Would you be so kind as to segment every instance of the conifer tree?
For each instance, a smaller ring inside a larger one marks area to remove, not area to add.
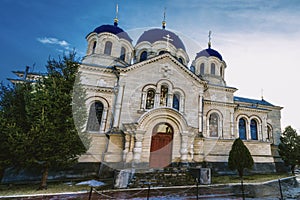
[[[286,165],[290,166],[291,168],[292,173],[294,174],[295,166],[300,164],[300,136],[298,136],[296,130],[291,127],[292,126],[287,126],[284,131],[281,137],[280,138],[281,143],[279,145],[279,154]]]
[[[243,199],[245,198],[244,195],[243,177],[244,173],[244,169],[252,169],[254,162],[252,157],[248,149],[240,138],[237,138],[234,142],[233,144],[230,152],[229,155],[228,163],[229,169],[233,170],[237,170],[239,176],[241,180],[241,185],[242,189]]]

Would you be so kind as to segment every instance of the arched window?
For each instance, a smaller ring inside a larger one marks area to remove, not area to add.
[[[159,52],[159,55],[161,55],[167,52],[167,51],[162,50],[162,51]]]
[[[92,51],[93,55],[95,52],[95,51],[97,43],[98,42],[94,41]]]
[[[162,85],[161,87],[160,100],[160,106],[167,106],[168,94],[168,87],[166,85]]]
[[[143,51],[140,55],[140,61],[143,61],[147,59],[147,51]]]
[[[250,125],[251,139],[253,140],[257,140],[258,138],[257,122],[257,121],[253,119],[250,121]]]
[[[120,58],[121,60],[125,61],[126,50],[123,46],[121,49]]]
[[[214,75],[215,75],[215,64],[213,63],[211,63],[211,74]]]
[[[105,45],[104,54],[109,55],[111,55],[112,47],[112,42],[108,41],[105,43]]]
[[[195,73],[195,67],[194,66],[190,66],[190,71],[194,73]]]
[[[178,58],[178,60],[182,65],[183,63],[183,59],[182,58]]]
[[[241,118],[240,120],[239,118],[239,135],[240,139],[245,140],[247,139],[246,134],[246,123],[245,119]]]
[[[205,71],[204,64],[205,63],[201,63],[200,68],[200,75],[203,75],[205,73],[204,69]]]
[[[146,109],[152,109],[154,107],[154,103],[155,91],[154,89],[150,89],[147,91],[146,104]]]
[[[172,107],[177,110],[179,111],[180,105],[180,95],[176,93],[173,95],[173,106]]]
[[[99,131],[100,129],[101,122],[103,113],[103,108],[104,108],[103,104],[99,101],[95,101],[90,107],[88,121],[86,130],[89,131]]]
[[[217,113],[212,113],[209,118],[209,136],[212,137],[218,137],[218,128],[219,118]]]

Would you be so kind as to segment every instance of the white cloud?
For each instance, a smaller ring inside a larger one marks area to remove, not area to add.
[[[60,40],[56,38],[49,37],[45,37],[43,38],[37,38],[37,40],[43,44],[49,44],[58,45],[66,49],[66,50],[70,50],[69,49],[70,44],[64,40]]]

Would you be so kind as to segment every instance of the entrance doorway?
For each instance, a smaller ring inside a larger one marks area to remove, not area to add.
[[[173,129],[169,124],[165,123],[158,123],[154,128],[152,132],[152,136],[150,152],[150,162],[149,164],[151,168],[161,168],[169,166],[171,163],[172,159]]]

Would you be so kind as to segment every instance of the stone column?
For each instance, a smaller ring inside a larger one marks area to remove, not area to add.
[[[181,155],[181,162],[187,162],[188,156],[188,142],[189,136],[187,132],[188,131],[183,131],[181,134],[181,147],[180,151]]]
[[[140,163],[141,159],[142,147],[142,143],[145,131],[139,131],[137,130],[134,135],[134,140],[135,140],[133,152],[133,159],[134,163]]]
[[[130,149],[131,144],[132,134],[127,132],[125,134],[125,140],[123,159],[126,163],[131,162],[133,158],[133,154],[132,149]]]
[[[173,106],[173,95],[170,93],[168,93],[167,101],[167,105],[166,106],[170,108],[174,107]]]
[[[120,113],[122,102],[124,87],[124,85],[120,85],[118,89],[117,97],[115,107],[114,120],[113,127],[118,127],[119,125]]]
[[[103,115],[102,113],[103,120],[101,120],[100,131],[100,133],[104,133],[105,131],[105,126],[107,121],[107,117],[108,109],[106,108],[103,109]]]
[[[199,133],[203,133],[203,93],[200,93],[199,96],[199,102],[198,115],[199,131],[198,129]]]
[[[155,94],[154,103],[154,108],[158,108],[160,105],[160,93],[156,92]]]
[[[141,108],[143,111],[146,107],[146,101],[147,95],[146,91],[143,91],[142,93],[142,97]]]
[[[230,135],[231,133],[231,138],[234,138],[234,116],[232,112],[230,112],[230,128],[231,132]]]

